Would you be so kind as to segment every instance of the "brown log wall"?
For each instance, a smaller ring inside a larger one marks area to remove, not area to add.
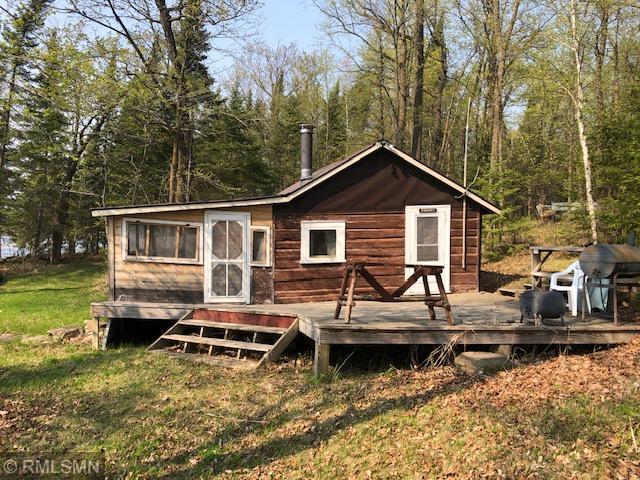
[[[275,237],[274,242],[274,295],[276,303],[334,300],[339,291],[344,264],[300,264],[301,233],[300,222],[306,220],[344,220],[346,224],[346,238],[345,251],[347,260],[365,260],[384,263],[384,266],[370,267],[372,273],[382,285],[389,289],[397,288],[404,280],[405,252],[405,216],[403,212],[388,212],[384,213],[318,214],[283,214],[274,216]],[[469,205],[467,213],[467,268],[462,270],[462,207],[460,202],[453,202],[451,216],[451,287],[453,292],[474,291],[478,290],[479,266],[478,247],[480,243],[480,212],[474,207]],[[359,293],[371,293],[370,289],[360,284],[355,290]]]

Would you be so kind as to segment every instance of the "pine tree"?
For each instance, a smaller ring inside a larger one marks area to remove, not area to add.
[[[2,221],[5,199],[16,186],[11,186],[12,169],[8,168],[11,154],[10,145],[15,141],[15,133],[12,128],[16,111],[21,82],[28,81],[28,71],[30,67],[29,55],[37,43],[37,34],[42,27],[52,0],[31,0],[19,5],[1,35],[0,48],[0,91],[4,92],[4,96],[0,100],[0,225],[6,223]]]

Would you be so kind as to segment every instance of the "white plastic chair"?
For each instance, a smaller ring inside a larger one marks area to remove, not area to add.
[[[576,261],[568,266],[564,271],[553,273],[550,280],[550,289],[562,292],[567,292],[568,302],[568,307],[571,311],[572,316],[577,316],[578,307],[581,298],[586,298],[586,304],[587,312],[591,314],[591,308],[589,296],[584,296],[583,294],[585,274],[580,267],[579,261]],[[569,275],[572,274],[571,285],[563,285],[559,284],[559,281],[567,281],[561,277]]]

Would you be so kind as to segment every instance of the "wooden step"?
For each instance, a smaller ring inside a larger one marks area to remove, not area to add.
[[[176,356],[213,365],[246,368],[256,368],[275,361],[295,338],[298,333],[298,319],[294,320],[288,328],[274,327],[250,324],[242,324],[193,319],[194,309],[185,314],[154,342],[148,347],[148,351],[156,351],[165,352],[172,356]],[[253,334],[254,341],[259,333],[277,335],[272,344],[249,342],[203,336],[195,334],[184,334],[190,327],[199,327],[201,335],[207,332],[207,327],[224,331],[226,337],[229,331],[240,331]],[[188,344],[196,344],[210,346],[208,354],[186,352]],[[214,354],[212,347],[220,347],[224,349],[237,349],[236,359],[231,359],[221,354]],[[242,351],[262,352],[262,358],[258,361],[247,358],[241,359]],[[173,348],[181,346],[181,344],[185,344],[182,352],[176,352]]]
[[[244,350],[252,351],[267,352],[273,348],[273,345],[269,344],[258,343],[229,340],[191,335],[168,334],[162,336],[163,339],[168,340],[214,346]]]
[[[287,328],[264,326],[258,325],[215,322],[207,320],[190,319],[180,320],[179,324],[184,325],[211,328],[253,332],[265,333],[281,335],[287,331]]]
[[[259,364],[257,361],[244,359],[240,360],[232,358],[227,358],[213,357],[201,354],[177,352],[161,349],[163,350],[152,350],[153,353],[165,355],[174,358],[191,361],[197,363],[201,363],[213,366],[238,369],[249,370],[255,369]]]

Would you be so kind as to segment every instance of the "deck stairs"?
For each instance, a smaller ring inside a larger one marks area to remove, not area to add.
[[[147,350],[160,352],[176,357],[214,365],[236,368],[254,369],[276,360],[295,338],[298,332],[298,319],[292,319],[288,322],[278,321],[276,325],[260,324],[245,315],[242,319],[244,323],[239,323],[235,317],[232,321],[211,320],[200,310],[193,309],[182,317],[155,341]],[[216,311],[214,317],[223,317],[223,312]]]

